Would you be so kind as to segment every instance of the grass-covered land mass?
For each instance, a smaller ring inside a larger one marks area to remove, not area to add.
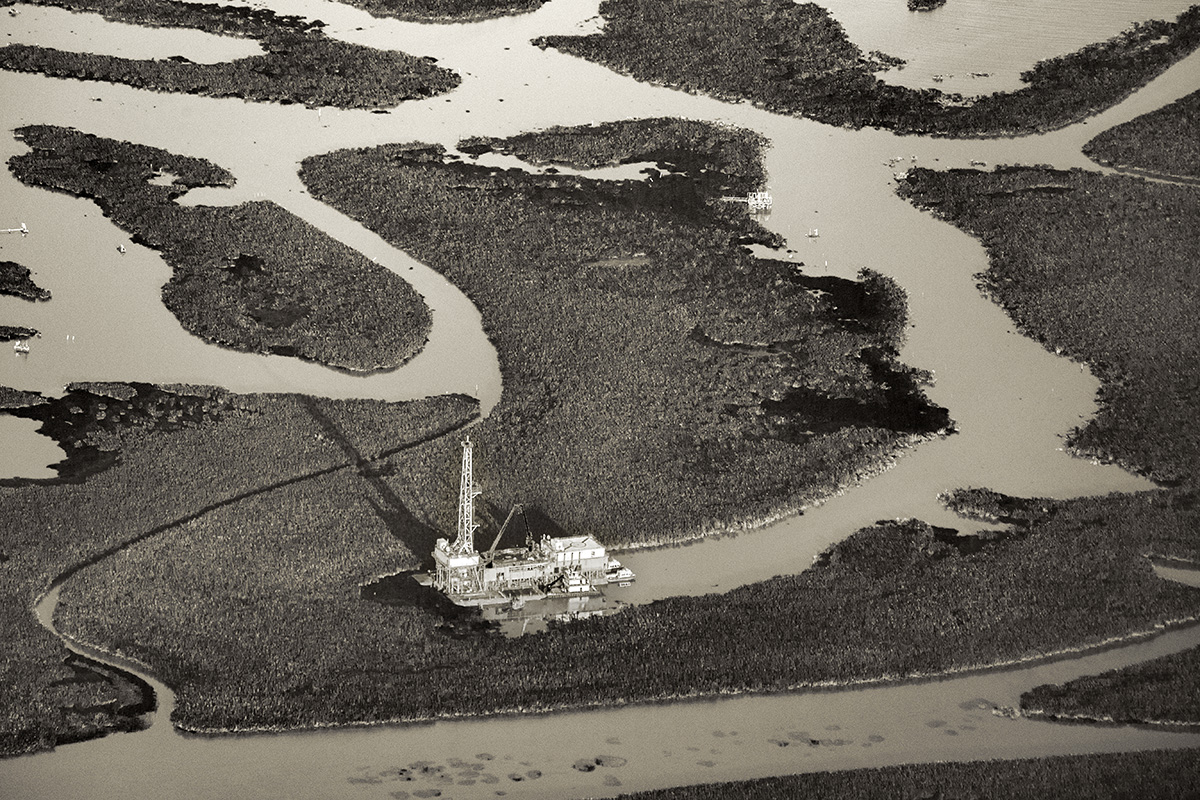
[[[51,296],[50,292],[40,287],[32,280],[30,269],[15,262],[7,261],[0,261],[0,295],[14,296],[33,301],[40,301],[49,300]]]
[[[0,481],[0,632],[6,647],[0,673],[0,754],[15,754],[127,727],[141,710],[128,681],[118,674],[71,656],[54,636],[37,624],[30,610],[35,600],[56,581],[97,562],[121,561],[120,550],[139,540],[151,547],[181,531],[210,530],[218,548],[223,541],[255,537],[260,530],[277,528],[276,516],[322,539],[306,569],[315,573],[349,559],[369,560],[375,569],[402,568],[415,563],[407,542],[404,509],[391,506],[394,497],[375,488],[374,466],[388,451],[419,452],[426,442],[459,428],[478,416],[478,405],[468,398],[450,396],[409,403],[349,402],[291,396],[239,395],[205,387],[128,384],[73,384],[62,399],[5,389],[0,398],[8,413],[43,420],[43,429],[70,453],[57,479]],[[204,521],[242,503],[256,504],[257,513],[211,530]],[[230,592],[212,589],[229,625],[249,611]],[[283,551],[258,566],[264,573],[289,574],[298,562]],[[108,588],[136,605],[142,578]],[[155,570],[185,569],[167,557]],[[135,642],[105,642],[136,653]],[[224,658],[222,649],[206,651],[205,660]],[[337,541],[346,546],[336,558],[329,551]],[[272,629],[279,619],[257,618]],[[390,439],[373,433],[390,429]]]
[[[664,157],[677,170],[641,181],[603,181],[574,176],[505,171],[455,162],[433,145],[393,145],[316,157],[305,160],[302,174],[309,190],[449,277],[480,308],[485,328],[497,349],[506,389],[498,405],[472,435],[479,445],[477,472],[487,497],[505,511],[513,501],[535,505],[565,529],[594,533],[609,546],[672,541],[750,524],[796,509],[882,467],[902,446],[947,427],[947,413],[924,400],[917,375],[894,359],[905,320],[904,294],[892,281],[870,272],[859,282],[806,276],[791,263],[753,258],[740,244],[772,238],[739,205],[720,200],[761,185],[760,141],[750,133],[694,122],[649,120],[578,129],[558,129],[505,142],[473,139],[464,147],[549,151],[572,163]],[[436,529],[454,530],[453,490],[429,520]],[[623,151],[604,148],[610,134],[623,143]],[[446,443],[445,464],[457,461],[452,443]],[[397,486],[412,486],[413,477],[394,477]],[[443,496],[431,485],[423,502]]]
[[[1196,188],[1150,182],[1139,178],[1037,168],[1007,168],[990,171],[912,169],[899,191],[911,201],[981,239],[989,254],[989,268],[981,277],[985,290],[1008,312],[1022,332],[1075,359],[1089,363],[1102,382],[1100,413],[1069,438],[1076,451],[1118,461],[1157,480],[1196,482],[1200,453],[1200,319],[1195,310],[1200,300],[1200,215]]]
[[[1027,714],[1040,714],[1056,718],[1111,721],[1117,723],[1138,723],[1200,725],[1200,649],[1194,648],[1121,669],[1080,678],[1061,685],[1041,685],[1021,696],[1021,710]]]
[[[41,46],[13,44],[0,48],[0,68],[66,78],[104,81],[159,91],[181,92],[214,97],[236,97],[251,101],[289,103],[346,108],[387,108],[406,100],[429,97],[455,88],[462,81],[457,74],[435,65],[431,59],[346,43],[326,37],[320,30],[323,24],[250,7],[154,0],[29,0],[32,4],[51,5],[75,11],[98,12],[110,20],[150,26],[192,28],[215,34],[256,39],[265,53],[218,64],[197,64],[181,56],[152,60],[69,52]]]
[[[1141,552],[1162,547],[1170,532],[1137,524],[1093,524],[1091,510],[1038,517],[1004,536],[975,537],[912,522],[880,523],[834,546],[812,569],[715,595],[669,598],[611,616],[552,626],[548,633],[509,640],[496,634],[466,633],[403,574],[375,585],[367,594],[391,606],[353,598],[371,559],[345,550],[358,541],[328,529],[344,516],[325,507],[316,515],[283,493],[236,505],[98,564],[67,586],[65,622],[72,633],[143,656],[180,694],[176,723],[201,730],[308,725],[628,703],[741,691],[765,691],[866,680],[893,680],[984,666],[1097,643],[1200,613],[1200,591],[1158,579]],[[398,471],[409,469],[410,457],[389,458]],[[1144,516],[1160,513],[1151,494]],[[323,498],[348,494],[331,485]]]
[[[907,0],[907,6],[910,11],[919,12],[925,12],[932,11],[945,5],[946,0]]]
[[[0,341],[10,341],[27,339],[36,335],[39,332],[35,329],[19,326],[13,326],[0,324]]]
[[[907,132],[959,136],[988,136],[1025,133],[1062,127],[1116,103],[1200,45],[1200,6],[1193,6],[1175,22],[1148,21],[1111,40],[1086,47],[1076,53],[1044,61],[1021,76],[1028,85],[1020,90],[968,99],[934,89],[917,90],[885,84],[874,77],[881,65],[849,41],[842,26],[820,5],[782,0],[604,0],[600,8],[606,24],[603,32],[584,36],[555,35],[540,38],[537,42],[597,62],[639,79],[733,100],[747,100],[776,112],[803,115],[823,122],[850,127],[872,126]]]
[[[40,287],[32,280],[30,269],[15,262],[0,260],[0,295],[14,296],[33,301],[50,299],[50,292]],[[9,341],[29,338],[37,334],[36,329],[18,326],[0,325],[0,341]]]
[[[1088,142],[1083,149],[1088,156],[1099,163],[1121,167],[1129,167],[1162,175],[1200,178],[1200,91],[1196,91],[1162,108],[1107,130]]]
[[[1198,189],[1131,178],[1034,168],[1008,168],[993,172],[912,170],[900,193],[983,240],[991,261],[982,284],[1027,334],[1092,366],[1102,383],[1100,414],[1070,438],[1075,449],[1113,460],[1179,487],[1166,492],[1064,501],[1026,501],[983,492],[963,493],[950,500],[958,510],[1023,529],[1041,518],[1150,536],[1145,551],[1172,560],[1197,563],[1200,522],[1196,494],[1200,441],[1200,320],[1193,310],[1200,299]],[[1022,697],[1022,709],[1053,716],[1132,721],[1200,722],[1200,651],[1194,650],[1103,675],[1083,678],[1062,686],[1041,686]],[[1167,134],[1146,132],[1147,153],[1161,155],[1169,149]],[[1113,600],[1096,606],[1097,613],[1111,613]],[[1133,133],[1128,128],[1110,141],[1123,141]]]
[[[4,386],[0,386],[0,409],[13,409],[42,404],[49,402],[39,393],[19,390]]]
[[[1186,749],[1062,756],[1019,760],[918,764],[854,770],[793,775],[738,782],[698,785],[620,795],[625,800],[794,800],[798,798],[821,798],[825,800],[998,800],[1042,800],[1048,796],[1064,800],[1126,800],[1133,798],[1176,800],[1195,797],[1200,780],[1200,750]]]
[[[660,118],[644,120],[638,123],[616,122],[570,128],[556,127],[546,130],[519,134],[508,138],[474,137],[459,143],[458,150],[476,155],[494,151],[513,156],[537,165],[556,164],[585,169],[632,163],[655,162],[661,170],[676,174],[657,182],[671,186],[708,198],[719,196],[722,191],[741,191],[765,180],[761,158],[762,141],[749,132],[735,131],[688,120]]]
[[[420,21],[469,21],[534,11],[541,7],[548,0],[338,0],[353,6],[361,8],[376,17]]]
[[[208,161],[177,155],[160,149],[92,136],[67,128],[31,125],[16,132],[33,151],[10,159],[10,170],[24,183],[94,199],[108,217],[138,242],[157,249],[175,272],[162,290],[163,301],[187,330],[204,339],[239,350],[297,356],[331,366],[360,371],[393,368],[414,356],[425,345],[432,317],[422,298],[402,279],[271,202],[250,202],[230,207],[180,206],[173,201],[195,187],[231,185],[232,175]],[[171,183],[151,182],[162,175],[172,178]]]

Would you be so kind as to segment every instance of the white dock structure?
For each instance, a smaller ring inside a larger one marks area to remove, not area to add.
[[[436,568],[431,576],[433,586],[458,605],[484,605],[511,601],[514,595],[538,597],[554,594],[576,595],[594,593],[597,587],[619,579],[623,583],[633,579],[633,574],[607,555],[605,547],[591,535],[547,537],[523,547],[496,550],[501,538],[517,512],[523,510],[520,505],[514,506],[489,549],[482,553],[475,549],[474,535],[479,526],[474,519],[474,499],[481,494],[473,481],[473,447],[468,436],[462,443],[463,450],[456,540],[452,543],[444,538],[438,538],[433,554]]]

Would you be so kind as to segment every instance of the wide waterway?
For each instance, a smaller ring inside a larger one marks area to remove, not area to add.
[[[1061,451],[1063,434],[1093,413],[1096,382],[1086,371],[1016,334],[1004,314],[978,294],[972,276],[987,266],[979,243],[894,197],[892,172],[910,165],[967,166],[970,161],[1088,166],[1078,147],[1096,132],[1192,92],[1200,60],[1195,55],[1122,105],[1082,125],[1042,137],[960,142],[847,131],[640,84],[591,64],[528,45],[533,36],[594,26],[595,3],[560,0],[534,14],[467,25],[424,26],[383,21],[335,4],[278,0],[271,8],[322,18],[333,36],[436,58],[465,77],[458,91],[379,114],[157,94],[116,86],[2,73],[4,129],[35,123],[59,124],[211,159],[238,177],[235,189],[198,195],[205,203],[270,199],[412,281],[434,309],[434,336],[426,352],[396,371],[361,378],[280,357],[251,356],[207,345],[185,333],[157,298],[169,271],[153,252],[134,245],[89,202],[19,185],[5,172],[0,178],[4,228],[25,221],[33,234],[0,240],[0,257],[26,264],[55,299],[45,304],[0,299],[0,320],[42,329],[30,355],[0,359],[0,384],[54,393],[74,379],[208,382],[240,391],[281,391],[401,399],[448,391],[474,393],[489,408],[501,391],[495,354],[479,329],[478,312],[453,286],[352,221],[308,197],[295,172],[304,155],[392,141],[454,142],[471,134],[501,135],[553,125],[659,115],[709,119],[755,128],[773,141],[767,162],[776,206],[766,225],[787,237],[793,257],[815,272],[851,276],[865,265],[895,277],[909,293],[912,328],[902,358],[937,375],[931,398],[949,408],[960,433],[901,455],[895,468],[800,516],[751,534],[624,556],[641,579],[619,597],[626,601],[712,591],[806,567],[815,553],[874,519],[917,516],[942,524],[960,524],[935,501],[938,491],[969,485],[1058,497],[1148,488],[1148,484],[1119,470],[1071,458]],[[369,797],[440,787],[444,796],[606,794],[636,788],[846,766],[1195,744],[1196,738],[1124,729],[1066,728],[994,717],[976,699],[1012,705],[1022,689],[1200,643],[1194,629],[1089,659],[920,685],[418,726],[213,740],[179,737],[160,718],[151,731],[62,748],[56,753],[0,762],[0,786],[20,788],[19,796],[325,796],[354,792]],[[383,771],[424,761],[432,765],[419,782],[388,783]],[[572,762],[603,754],[628,760],[626,765],[579,773]],[[30,432],[21,426],[1,445],[23,451]],[[1145,15],[1173,16],[1187,4],[1158,4]],[[97,40],[115,34],[101,23],[86,28]],[[24,147],[10,140],[0,148],[4,158]],[[907,163],[893,168],[882,163],[898,155]]]

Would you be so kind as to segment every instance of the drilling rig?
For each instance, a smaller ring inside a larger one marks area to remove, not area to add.
[[[596,588],[616,580],[624,585],[634,577],[632,572],[608,556],[603,545],[589,534],[551,538],[544,535],[538,543],[528,541],[527,546],[497,550],[500,540],[517,512],[524,509],[520,504],[513,507],[489,549],[482,554],[475,549],[474,535],[480,526],[475,522],[474,499],[481,494],[473,480],[473,446],[468,436],[462,443],[463,452],[459,493],[457,532],[454,542],[439,537],[433,553],[436,568],[431,576],[433,586],[458,605],[480,605],[508,602],[511,594],[530,596],[596,594]]]

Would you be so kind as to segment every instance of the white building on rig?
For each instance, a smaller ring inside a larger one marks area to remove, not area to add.
[[[477,605],[509,601],[509,595],[586,594],[613,580],[630,581],[634,575],[615,560],[609,558],[603,545],[590,535],[559,537],[543,537],[540,542],[522,548],[496,549],[505,530],[520,506],[514,506],[489,549],[481,554],[475,548],[474,535],[479,526],[474,519],[474,500],[480,493],[473,483],[472,446],[469,437],[464,442],[458,513],[457,536],[453,543],[444,538],[438,539],[433,554],[436,568],[431,576],[433,586],[460,605]]]

